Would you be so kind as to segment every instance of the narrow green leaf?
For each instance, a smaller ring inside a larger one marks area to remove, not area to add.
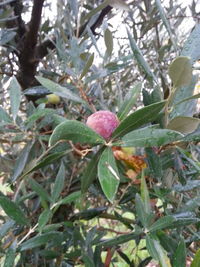
[[[70,219],[70,221],[81,220],[90,220],[100,215],[106,210],[107,210],[107,207],[97,207],[99,208],[94,208],[82,211],[74,214]]]
[[[0,108],[0,122],[11,123],[12,123],[12,120],[6,111],[1,107]]]
[[[160,14],[160,16],[164,25],[165,25],[165,27],[169,35],[174,47],[177,52],[178,50],[177,43],[174,37],[173,36],[170,24],[168,19],[165,14],[165,12],[161,4],[161,1],[159,0],[155,0],[155,3],[158,10]]]
[[[171,101],[172,109],[169,115],[169,118],[172,119],[178,116],[190,116],[192,117],[195,112],[196,108],[196,101],[192,99],[185,102],[181,103],[177,105],[175,104],[178,103],[182,100],[186,98],[188,98],[194,95],[195,86],[198,81],[198,75],[193,75],[192,80],[189,85],[183,86],[180,87],[176,89],[175,93]]]
[[[119,185],[120,180],[118,170],[113,153],[111,148],[109,147],[107,147],[103,152],[100,158],[98,165],[98,177],[103,191],[105,195],[110,202],[113,202],[114,199]]]
[[[10,94],[10,98],[11,110],[13,117],[14,121],[15,121],[19,110],[21,99],[21,87],[16,78],[13,76],[10,82],[9,88]]]
[[[87,192],[87,191],[89,187],[92,183],[93,181],[97,176],[97,168],[99,159],[104,149],[105,148],[102,148],[94,155],[83,172],[83,175],[81,177],[81,192],[83,193]]]
[[[47,201],[47,202],[51,200],[50,196],[49,195],[45,189],[35,180],[31,178],[28,181],[33,191],[35,191],[42,200]]]
[[[2,239],[8,232],[15,224],[15,221],[11,220],[8,221],[1,225],[0,230],[0,239]]]
[[[176,105],[173,106],[176,106],[183,103],[188,101],[191,100],[200,98],[200,93],[193,95],[189,97],[185,98],[182,100],[174,104]]]
[[[112,135],[113,138],[120,137],[121,137],[130,132],[142,126],[155,120],[159,113],[163,108],[166,102],[164,101],[156,103],[155,103],[142,108],[131,114],[123,120],[115,130]]]
[[[42,245],[46,245],[50,243],[55,243],[62,242],[62,233],[60,232],[49,232],[51,233],[40,234],[28,240],[21,244],[20,249],[20,251],[24,251],[30,249],[32,249],[38,247]]]
[[[47,209],[45,209],[40,215],[38,219],[38,224],[39,232],[40,230],[41,232],[44,227],[48,222],[52,215],[52,214],[51,210]]]
[[[139,194],[136,194],[135,199],[135,203],[136,213],[140,221],[145,228],[149,227],[148,226],[148,215],[145,211],[144,203],[143,202]]]
[[[131,110],[136,102],[139,96],[141,91],[142,85],[143,84],[139,83],[138,84],[131,89],[131,90],[126,96],[123,103],[122,104],[117,115],[119,119],[119,120],[123,120]]]
[[[17,223],[21,225],[25,225],[29,224],[29,222],[27,218],[25,216],[23,212],[19,206],[8,198],[4,196],[0,196],[0,204],[6,214]]]
[[[59,198],[60,194],[62,191],[64,187],[65,175],[65,168],[63,164],[64,163],[61,163],[58,173],[56,177],[55,183],[53,189],[51,198],[53,203]]]
[[[186,41],[183,47],[181,54],[181,56],[185,56],[190,57],[193,63],[200,58],[199,44],[200,42],[200,24],[198,23],[196,23],[196,24]]]
[[[160,243],[165,250],[172,255],[176,249],[178,245],[177,239],[172,238],[168,233],[167,231],[158,231],[157,230],[156,235],[159,239]]]
[[[48,89],[53,93],[55,93],[60,96],[76,102],[86,104],[84,100],[83,100],[77,95],[72,92],[68,89],[48,79],[38,76],[36,76],[36,78],[42,85]]]
[[[194,132],[189,134],[185,136],[184,141],[188,142],[195,141],[200,141],[200,127],[198,127]]]
[[[200,249],[198,249],[196,253],[192,262],[191,267],[199,267],[200,265]]]
[[[161,265],[163,267],[172,267],[169,259],[166,252],[160,244],[158,240],[151,238],[150,235],[147,235],[146,238],[146,243],[147,249],[152,258],[153,258],[158,261]]]
[[[144,174],[144,170],[142,170],[141,179],[141,188],[140,186],[141,192],[141,199],[143,200],[145,212],[148,214],[152,213],[151,212],[151,206],[150,201],[149,192],[146,182]]]
[[[57,142],[61,140],[69,140],[83,144],[92,144],[90,145],[104,144],[105,140],[99,135],[91,129],[84,124],[78,121],[72,120],[71,121],[67,121],[60,124],[55,128],[51,136],[49,143],[50,145],[54,145]]]
[[[192,80],[192,66],[190,58],[181,56],[179,56],[173,60],[169,67],[169,75],[172,81],[173,85],[174,88],[178,88],[182,86],[185,86],[190,84]]]
[[[183,239],[181,239],[180,244],[179,242],[178,246],[173,255],[172,264],[173,267],[181,267],[179,266],[185,267],[186,265],[186,248],[185,243]]]
[[[127,242],[131,240],[133,240],[137,238],[138,238],[139,235],[143,233],[142,232],[138,232],[136,233],[132,233],[119,236],[108,240],[102,241],[97,244],[98,248],[99,246],[103,246],[104,248],[116,246]]]
[[[122,138],[122,139],[123,140],[118,142],[122,145],[120,146],[135,147],[144,147],[161,146],[175,141],[180,140],[184,137],[181,133],[171,130],[165,129],[156,129],[155,126],[148,126],[150,127],[146,127],[136,130],[135,130],[129,133]]]
[[[127,30],[128,37],[130,44],[131,48],[139,66],[143,71],[147,77],[147,78],[152,85],[155,83],[156,84],[157,84],[157,80],[154,74],[151,70],[150,67],[144,58],[142,53],[140,49],[138,47],[134,39],[131,35],[128,29]]]
[[[106,56],[111,57],[113,49],[113,41],[112,32],[107,28],[104,33],[104,40],[106,47],[107,51],[106,49]]]
[[[82,253],[82,259],[83,261],[85,266],[90,267],[94,267],[94,263],[93,259],[89,257],[86,253]]]
[[[94,53],[92,53],[86,63],[85,67],[84,67],[82,72],[80,76],[80,79],[82,79],[88,72],[93,63],[94,59]]]
[[[33,123],[39,119],[45,116],[50,114],[54,114],[56,113],[55,109],[43,108],[45,109],[37,109],[30,117],[29,116],[25,122],[25,125],[28,127],[30,127],[32,124]]]
[[[78,191],[74,192],[64,198],[55,204],[56,207],[63,204],[68,204],[75,201],[81,197],[81,191]]]
[[[160,183],[163,172],[162,164],[160,155],[157,154],[152,147],[147,147],[149,148],[145,148],[146,158],[149,169],[153,177],[155,177]]]
[[[10,179],[11,179],[12,182],[16,181],[17,179],[22,173],[27,162],[29,155],[31,149],[33,145],[33,143],[27,143],[27,144],[23,149],[20,154],[16,162],[14,167],[14,171]]]
[[[15,249],[11,247],[9,247],[7,252],[6,255],[6,256],[3,267],[14,267],[15,265],[14,266],[15,258]]]
[[[23,176],[25,176],[34,171],[49,165],[50,164],[56,161],[58,161],[58,160],[72,151],[72,149],[67,149],[69,150],[53,153],[52,154],[45,156],[47,157],[41,158],[37,163],[36,161],[36,165],[25,173]]]
[[[185,192],[200,188],[200,180],[189,180],[185,185],[179,184],[174,185],[173,189],[177,192]]]
[[[173,222],[177,221],[176,220],[173,216],[169,215],[167,216],[165,216],[160,218],[154,223],[153,224],[149,229],[150,232],[152,232],[160,230],[165,229],[171,226]]]
[[[108,5],[110,0],[105,0],[104,2],[95,8],[93,9],[86,15],[85,16],[82,20],[84,22],[89,21],[89,19],[104,8]]]

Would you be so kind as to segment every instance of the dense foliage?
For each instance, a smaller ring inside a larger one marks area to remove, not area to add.
[[[184,7],[177,1],[143,0],[131,1],[115,0],[95,1],[61,0],[57,1],[33,0],[5,0],[0,3],[1,46],[0,51],[1,60],[0,67],[1,96],[0,103],[0,207],[0,265],[5,267],[18,266],[84,266],[88,267],[115,266],[160,266],[165,267],[188,266],[197,267],[200,263],[200,220],[199,215],[200,191],[200,149],[199,90],[198,79],[200,52],[199,48],[200,30],[198,4],[193,0],[189,7]],[[117,122],[106,139],[86,125],[87,117],[99,110],[108,110],[117,115]]]

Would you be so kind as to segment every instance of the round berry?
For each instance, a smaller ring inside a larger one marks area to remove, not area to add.
[[[90,116],[89,116],[87,120],[86,125],[92,129],[104,138],[107,139],[111,136],[113,132],[119,124],[119,121],[116,115],[113,113],[109,111],[102,110],[94,113]]]

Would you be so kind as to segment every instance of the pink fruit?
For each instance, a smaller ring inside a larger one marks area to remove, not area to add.
[[[109,111],[106,111],[102,110],[97,112],[96,112],[90,116],[89,116],[87,120],[86,125],[92,129],[104,138],[107,139],[112,135],[112,133],[119,124],[119,121],[116,115],[113,113]]]

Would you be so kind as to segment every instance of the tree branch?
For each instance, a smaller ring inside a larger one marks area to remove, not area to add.
[[[21,39],[22,38],[26,32],[26,29],[24,21],[23,21],[21,16],[23,8],[23,5],[21,0],[17,0],[10,4],[14,7],[14,15],[18,18],[16,19],[16,23],[18,26],[18,31],[17,29],[18,35]]]
[[[53,50],[55,47],[54,43],[50,40],[47,40],[42,43],[42,44],[37,47],[37,55],[40,60],[48,54],[48,49],[49,49]],[[93,34],[96,35],[96,34],[95,30],[99,27],[100,27],[102,23],[104,18],[112,9],[112,7],[108,5],[108,6],[103,9],[102,10],[97,19],[94,23],[90,28]],[[81,26],[79,32],[79,36],[77,37],[81,37],[81,36],[85,30],[89,22],[88,20],[84,25]]]
[[[34,85],[35,81],[36,82],[34,77],[36,73],[36,69],[40,60],[36,58],[36,48],[38,36],[39,27],[40,27],[42,11],[44,0],[34,0],[34,2],[32,10],[31,18],[28,29],[22,42],[21,42],[19,50],[20,50],[19,61],[20,68],[17,77],[21,85],[24,89]]]

